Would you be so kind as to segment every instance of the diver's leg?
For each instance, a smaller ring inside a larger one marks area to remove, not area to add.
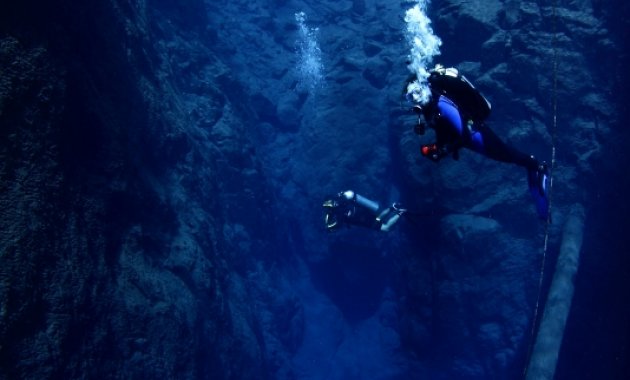
[[[402,208],[399,203],[394,203],[393,205],[387,208],[381,212],[377,218],[377,220],[380,224],[380,230],[386,232],[390,230],[390,229],[400,218],[407,210]]]
[[[529,170],[536,170],[539,165],[538,161],[532,156],[524,153],[507,144],[498,137],[491,129],[484,125],[475,126],[475,130],[472,131],[470,148],[492,159],[503,162],[515,164],[524,167]]]
[[[399,214],[395,214],[392,216],[385,222],[380,226],[380,230],[385,232],[389,231],[392,226],[400,219],[400,215]]]
[[[536,204],[537,211],[539,216],[543,221],[549,219],[549,201],[548,197],[549,173],[546,163],[539,163],[533,155],[528,155],[505,143],[487,126],[483,125],[472,132],[471,139],[471,149],[479,152],[492,159],[503,162],[509,163],[513,163],[526,168],[528,173],[528,185],[531,194]]]

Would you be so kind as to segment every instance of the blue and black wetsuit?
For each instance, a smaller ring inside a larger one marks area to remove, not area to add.
[[[421,150],[423,155],[437,162],[446,155],[452,154],[454,158],[458,159],[458,152],[460,148],[467,148],[497,161],[519,165],[527,169],[530,192],[535,201],[539,217],[544,220],[548,219],[549,204],[547,196],[548,176],[548,170],[545,163],[540,163],[531,155],[526,154],[505,143],[488,127],[482,122],[477,122],[462,114],[455,103],[444,95],[438,95],[436,100],[421,108],[422,112],[430,127],[434,129],[436,134],[436,143],[428,145],[423,145]]]
[[[533,156],[526,154],[503,142],[495,133],[482,122],[475,122],[461,114],[456,104],[446,96],[441,95],[436,102],[424,108],[425,118],[432,121],[431,126],[436,131],[435,157],[430,157],[437,161],[446,154],[453,153],[457,159],[457,150],[462,147],[467,148],[495,160],[508,163],[512,163],[526,168],[529,171],[538,169],[539,163]]]

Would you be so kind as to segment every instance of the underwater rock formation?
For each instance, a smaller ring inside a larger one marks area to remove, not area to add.
[[[175,8],[169,4],[119,1],[51,4],[36,1],[2,6],[0,114],[1,130],[2,221],[0,296],[0,378],[147,378],[265,378],[295,343],[302,326],[287,331],[284,321],[299,317],[299,308],[291,294],[269,301],[269,306],[281,311],[263,320],[256,310],[267,302],[254,294],[273,291],[275,278],[251,278],[251,274],[273,262],[277,244],[273,213],[269,212],[270,195],[246,129],[251,112],[241,99],[231,98],[238,84],[231,79],[232,73],[202,42],[207,22],[202,1]],[[271,349],[282,352],[269,359]]]
[[[195,1],[187,2],[110,0],[75,3],[28,0],[0,5],[0,378],[153,378],[204,379],[395,378],[470,379],[509,378],[522,370],[527,354],[538,281],[544,227],[537,222],[523,172],[464,151],[459,161],[445,159],[437,166],[419,156],[420,139],[410,130],[414,120],[401,103],[402,85],[407,75],[402,15],[408,3],[369,1]],[[552,142],[557,146],[550,249],[558,249],[558,229],[570,204],[582,203],[589,215],[590,176],[618,125],[615,106],[607,89],[620,87],[620,66],[601,57],[622,54],[603,19],[612,12],[598,2],[576,1],[556,9],[531,1],[444,1],[428,7],[434,29],[443,41],[441,63],[458,67],[494,104],[489,125],[508,142],[549,161]],[[422,216],[405,221],[387,236],[354,229],[328,236],[320,225],[319,205],[326,195],[349,188],[383,202],[401,201]],[[314,86],[300,80],[298,11],[307,15],[303,22],[319,56]],[[558,126],[553,127],[553,94],[557,95]]]

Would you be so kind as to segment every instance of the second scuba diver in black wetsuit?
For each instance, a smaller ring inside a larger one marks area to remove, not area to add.
[[[328,231],[334,231],[340,227],[353,225],[370,228],[386,232],[394,225],[407,210],[403,209],[400,204],[394,203],[390,206],[386,207],[382,207],[376,202],[360,195],[351,190],[347,190],[339,193],[334,197],[325,201],[323,204],[325,215],[324,217],[325,225]]]

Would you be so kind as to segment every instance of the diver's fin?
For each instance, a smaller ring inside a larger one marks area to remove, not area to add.
[[[535,202],[538,215],[541,220],[548,220],[549,216],[549,205],[548,190],[550,183],[549,171],[546,163],[543,162],[536,170],[528,170],[528,184],[530,192]]]

